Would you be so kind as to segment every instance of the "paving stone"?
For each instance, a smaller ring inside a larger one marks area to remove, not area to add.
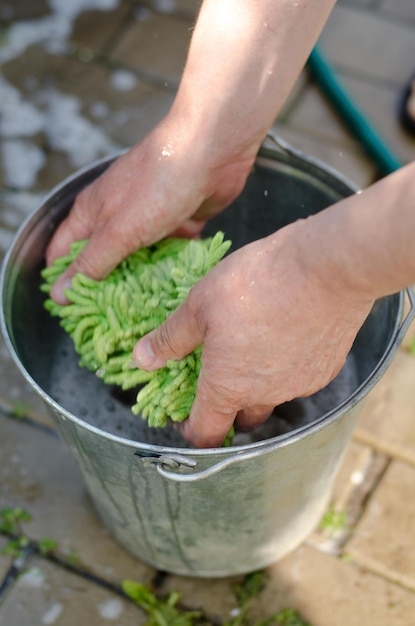
[[[8,22],[13,22],[17,20],[29,20],[44,16],[50,13],[49,3],[45,0],[37,0],[33,2],[29,0],[4,0],[0,6],[0,19],[7,23]]]
[[[408,80],[408,76],[413,72],[415,53],[415,38],[411,26],[403,22],[392,21],[389,16],[383,16],[360,7],[339,5],[334,8],[324,29],[319,42],[329,61],[343,71],[354,72],[359,76],[366,76],[370,80],[383,80],[398,85]]]
[[[324,141],[334,142],[339,145],[354,150],[356,146],[356,142],[351,135],[340,116],[335,109],[328,101],[320,90],[315,84],[311,83],[303,91],[289,117],[289,125],[297,130],[320,138]]]
[[[411,0],[381,0],[379,6],[380,11],[384,11],[386,14],[405,19],[411,20],[415,23],[415,3]]]
[[[173,17],[154,13],[150,11],[143,14],[128,28],[119,44],[114,46],[111,56],[112,60],[119,62],[148,76],[164,80],[168,84],[177,85],[181,76],[186,58],[191,35],[191,22],[180,20]]]
[[[0,624],[8,625],[35,626],[51,624],[62,626],[72,626],[78,625],[100,626],[104,623],[113,624],[119,626],[144,625],[147,619],[145,614],[131,603],[113,592],[103,588],[92,582],[71,573],[42,559],[35,558],[31,560],[29,569],[19,577],[7,594],[0,608]]]
[[[372,183],[375,178],[375,166],[358,145],[355,151],[349,150],[330,142],[325,142],[320,138],[297,130],[291,127],[289,123],[282,125],[277,123],[273,127],[278,135],[279,133],[283,139],[302,152],[319,160],[337,171],[341,176],[346,178],[355,186],[359,188],[363,188]]]
[[[116,38],[122,36],[123,28],[125,22],[131,14],[132,8],[129,2],[121,1],[113,10],[91,10],[83,11],[77,18],[74,24],[69,40],[73,44],[81,48],[78,52],[82,58],[87,59],[94,55],[103,54]]]
[[[393,88],[383,85],[377,85],[364,80],[345,77],[344,84],[346,89],[353,101],[363,114],[390,151],[395,154],[402,164],[410,162],[414,159],[415,151],[415,137],[403,129],[399,122],[397,113],[400,94],[400,89]]]
[[[19,90],[22,104],[28,103],[36,113],[44,116],[44,125],[41,129],[42,140],[45,150],[46,164],[38,174],[36,182],[30,189],[50,189],[78,168],[93,160],[139,141],[167,113],[175,93],[163,86],[151,85],[136,77],[131,71],[113,70],[98,64],[82,62],[76,59],[51,55],[39,48],[33,47],[18,59],[11,61],[4,66],[3,73],[8,84]],[[76,139],[71,140],[69,133]],[[61,111],[68,111],[65,116]]]
[[[24,528],[29,537],[37,540],[48,537],[58,542],[59,550],[65,555],[76,554],[80,559],[82,564],[97,574],[113,582],[118,582],[124,578],[131,578],[146,583],[152,578],[154,570],[131,556],[113,540],[102,526],[93,509],[86,491],[80,472],[66,446],[58,437],[35,427],[0,416],[2,437],[0,443],[0,453],[2,460],[0,471],[0,508],[19,506],[28,511],[32,516],[32,521],[26,524]]]
[[[181,594],[181,601],[186,608],[200,610],[204,610],[209,617],[217,620],[221,623],[230,619],[232,613],[237,607],[237,602],[232,588],[235,583],[241,581],[243,577],[230,577],[219,579],[206,579],[194,578],[171,575],[166,578],[161,590],[162,593],[167,593],[175,590]]]
[[[412,581],[412,587],[415,592],[415,552],[413,548],[413,530],[415,526],[415,501],[413,496],[415,489],[415,468],[400,461],[393,461],[372,497],[358,526],[346,547],[347,554],[357,558],[363,565],[368,558],[369,568],[372,561],[380,564],[383,569],[387,569],[399,575],[405,583],[406,580]]]
[[[377,626],[408,626],[412,624],[415,607],[415,594],[353,565],[304,545],[283,560],[268,569],[270,580],[265,590],[257,600],[253,602],[250,615],[252,622],[269,616],[285,608],[295,609],[301,613],[305,620],[316,626],[358,626],[373,624]]]
[[[398,120],[397,111],[400,92],[396,87],[384,84],[375,84],[368,81],[348,76],[342,76],[337,72],[337,77],[340,81],[346,93],[385,145],[403,164],[412,161],[415,153],[415,138],[402,128]],[[349,128],[341,115],[320,90],[318,86],[310,85],[303,91],[294,108],[289,118],[289,125],[298,130],[319,137],[324,141],[332,141],[351,149],[360,140]]]
[[[377,440],[381,445],[383,441],[387,445],[383,450],[392,452],[396,455],[415,460],[414,450],[415,446],[415,422],[414,418],[415,410],[414,382],[415,378],[415,356],[400,350],[391,365],[382,378],[369,393],[363,405],[355,434],[366,434],[372,439],[375,446]],[[357,440],[364,441],[359,435]]]

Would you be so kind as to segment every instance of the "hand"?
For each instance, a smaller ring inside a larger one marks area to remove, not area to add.
[[[321,273],[310,272],[307,260],[316,257],[308,242],[307,233],[309,220],[297,222],[264,239],[248,245],[226,258],[192,289],[186,301],[157,329],[138,342],[134,350],[134,360],[140,368],[151,370],[162,367],[167,359],[180,359],[203,342],[202,364],[196,396],[189,418],[182,425],[183,436],[197,447],[213,447],[221,444],[234,421],[239,428],[250,429],[265,421],[275,406],[297,397],[310,395],[328,384],[341,369],[355,337],[373,303],[360,295],[358,299],[334,277],[328,281],[327,270],[321,269]]]
[[[68,216],[58,228],[47,249],[46,258],[48,266],[58,257],[67,253],[73,240],[88,238],[89,243],[75,261],[54,285],[51,296],[60,304],[67,303],[63,290],[70,285],[70,278],[78,271],[98,280],[103,278],[126,256],[140,247],[148,245],[170,234],[189,237],[197,236],[208,218],[229,204],[241,191],[255,156],[256,144],[250,151],[250,157],[234,156],[223,151],[220,155],[216,151],[213,158],[209,151],[210,146],[208,140],[187,146],[180,131],[181,125],[167,116],[143,141],[113,163],[106,172],[79,194]]]

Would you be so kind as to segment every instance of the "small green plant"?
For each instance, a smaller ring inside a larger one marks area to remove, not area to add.
[[[31,408],[31,406],[22,402],[20,399],[17,399],[12,402],[11,409],[11,416],[17,419],[22,419],[27,415]]]
[[[122,588],[125,594],[147,614],[149,618],[146,626],[193,626],[200,622],[201,612],[197,611],[181,611],[177,606],[181,595],[174,591],[169,594],[166,598],[162,599],[157,598],[150,588],[136,581],[126,579],[122,583]]]
[[[238,608],[235,614],[230,621],[226,622],[223,626],[243,626],[247,625],[249,605],[252,599],[260,594],[265,589],[268,579],[266,573],[262,570],[251,573],[245,576],[242,581],[233,586],[233,591],[238,604]]]
[[[30,546],[30,541],[27,537],[23,536],[19,536],[18,538],[12,539],[1,549],[1,553],[5,555],[9,555],[14,558],[18,558],[22,556],[26,548]]]
[[[37,542],[30,540],[23,531],[22,524],[32,520],[31,514],[21,507],[11,507],[0,510],[0,532],[10,537],[8,543],[2,548],[1,553],[11,555],[16,558],[22,555],[25,549],[31,546],[38,550],[41,554],[46,555],[54,551],[57,547],[57,542],[47,537],[41,539]]]
[[[254,626],[270,626],[273,624],[279,624],[282,626],[313,626],[308,622],[304,621],[301,615],[297,611],[290,609],[284,609],[274,616],[258,623]]]
[[[22,556],[25,549],[30,545],[30,541],[23,532],[22,527],[22,523],[30,521],[32,518],[28,512],[19,507],[11,507],[0,510],[0,532],[1,532],[11,537],[7,544],[2,548],[1,553],[18,558]]]
[[[0,531],[4,533],[8,534],[23,535],[21,524],[32,520],[32,516],[26,511],[20,507],[9,507],[11,508],[6,508],[0,511]]]
[[[251,625],[248,614],[251,600],[260,594],[266,587],[268,580],[266,573],[262,570],[249,574],[239,583],[232,588],[239,605],[237,613],[230,621],[226,622],[223,626],[270,626],[273,624],[279,624],[283,626],[313,626],[304,620],[297,611],[290,609],[283,609],[276,614],[266,619]]]
[[[180,606],[181,595],[176,591],[172,591],[165,597],[159,598],[151,587],[130,579],[123,580],[121,586],[122,592],[148,615],[146,626],[270,626],[277,624],[284,626],[313,626],[302,619],[299,613],[291,609],[284,609],[267,619],[254,623],[250,621],[248,613],[251,600],[259,595],[266,587],[268,580],[266,573],[262,570],[248,574],[232,588],[238,605],[235,615],[229,620],[220,625],[218,620],[211,620],[202,610],[188,610]],[[49,537],[45,537],[37,542],[30,540],[22,530],[22,524],[32,520],[32,516],[27,511],[20,507],[11,507],[0,510],[0,532],[10,537],[8,544],[1,551],[18,559],[28,547],[47,558],[58,549],[58,543]],[[73,553],[59,561],[60,563],[74,565],[80,560],[77,554]]]
[[[319,529],[331,535],[335,535],[347,530],[347,510],[336,510],[334,506],[331,505],[321,520],[319,525]]]
[[[39,541],[37,545],[39,552],[43,555],[47,555],[53,552],[57,549],[58,545],[56,541],[50,538],[46,537]]]

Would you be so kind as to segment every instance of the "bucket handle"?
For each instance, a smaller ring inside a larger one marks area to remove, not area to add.
[[[222,460],[207,468],[193,473],[178,473],[173,470],[178,470],[181,466],[194,469],[197,465],[197,461],[187,456],[175,454],[169,455],[153,455],[151,456],[143,455],[139,452],[135,452],[135,456],[139,457],[144,465],[154,465],[160,476],[167,479],[177,482],[185,483],[196,482],[210,477],[218,473],[227,467],[239,462],[254,459],[273,449],[274,445],[263,446],[250,451],[245,451],[239,452]]]
[[[182,467],[193,469],[197,466],[197,461],[189,457],[177,454],[167,455],[148,455],[138,451],[134,454],[146,465],[153,464],[160,476],[173,481],[183,483],[188,483],[200,481],[215,475],[224,469],[230,466],[240,462],[254,459],[275,448],[275,443],[261,446],[252,450],[237,452],[233,455],[226,458],[205,469],[196,472],[188,473],[176,473]],[[407,287],[406,292],[409,300],[410,308],[398,331],[394,345],[400,345],[410,325],[415,317],[415,292],[411,287]]]

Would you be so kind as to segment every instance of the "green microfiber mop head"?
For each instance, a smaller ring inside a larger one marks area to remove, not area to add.
[[[108,277],[101,281],[95,281],[79,273],[73,277],[71,288],[64,291],[69,303],[63,307],[49,298],[45,301],[45,308],[54,316],[59,317],[62,326],[72,337],[76,351],[80,356],[79,365],[95,372],[105,383],[118,386],[125,390],[140,386],[132,411],[148,420],[149,425],[155,427],[165,427],[169,419],[175,422],[180,422],[187,418],[195,396],[197,381],[201,364],[201,346],[180,361],[169,360],[165,367],[154,372],[147,372],[131,367],[133,347],[140,338],[161,324],[185,299],[192,286],[217,264],[229,249],[231,241],[224,241],[223,233],[219,232],[212,238],[197,240],[169,238],[135,252],[126,258]],[[69,254],[56,260],[52,265],[42,271],[43,283],[40,288],[48,294],[54,282],[77,256],[87,242],[83,240],[73,243]]]

